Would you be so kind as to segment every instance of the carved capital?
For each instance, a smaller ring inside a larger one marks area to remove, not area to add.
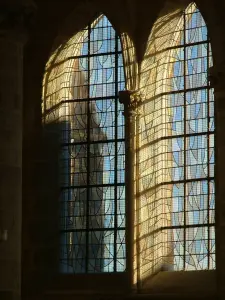
[[[212,88],[216,88],[218,90],[225,90],[225,62],[222,63],[218,65],[215,65],[210,68],[209,69],[209,78],[210,84]]]
[[[139,91],[131,91],[128,90],[124,91],[120,91],[119,94],[119,99],[120,103],[124,104],[124,113],[130,115],[135,115],[140,114],[140,105],[142,97]]]

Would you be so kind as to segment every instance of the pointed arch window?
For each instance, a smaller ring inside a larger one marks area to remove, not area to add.
[[[215,268],[215,228],[214,155],[214,99],[213,90],[210,86],[208,72],[212,64],[212,54],[206,24],[199,10],[192,2],[185,10],[175,9],[159,18],[154,25],[149,40],[145,56],[141,66],[140,83],[140,89],[143,97],[142,114],[139,119],[140,125],[138,135],[138,183],[136,216],[137,221],[136,248],[137,258],[135,262],[136,280],[140,282],[161,270],[202,270]]]
[[[85,273],[122,272],[126,270],[125,225],[124,132],[124,120],[122,112],[123,108],[118,99],[118,91],[124,90],[125,84],[121,44],[120,39],[106,16],[101,15],[84,29],[76,34],[53,53],[46,66],[43,91],[43,121],[46,127],[58,133],[60,142],[60,262],[60,272],[65,273]]]

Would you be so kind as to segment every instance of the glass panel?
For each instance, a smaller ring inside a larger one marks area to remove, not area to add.
[[[44,89],[44,102],[43,109],[45,122],[53,122],[60,141],[60,184],[62,191],[60,198],[60,227],[61,233],[60,271],[66,273],[80,273],[121,272],[125,271],[125,173],[124,126],[123,105],[119,103],[118,92],[125,88],[125,83],[122,50],[119,37],[106,17],[102,14],[95,21],[73,37],[58,50],[59,54],[53,57],[49,63],[51,66],[50,71],[46,70],[45,80],[48,86]]]
[[[208,70],[212,63],[212,55],[206,25],[196,5],[192,3],[183,11],[172,12],[159,18],[154,24],[152,33],[149,39],[141,71],[141,91],[143,95],[142,113],[139,119],[140,126],[139,130],[140,134],[137,138],[139,143],[137,168],[138,180],[138,189],[136,215],[136,237],[139,244],[140,279],[144,279],[160,270],[198,270],[215,268],[215,239],[213,235],[215,220],[214,206],[215,202],[214,186],[213,182],[215,161],[214,138],[214,94],[209,82]]]

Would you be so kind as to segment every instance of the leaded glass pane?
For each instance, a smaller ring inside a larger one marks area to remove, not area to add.
[[[51,60],[47,65],[45,78],[46,84],[44,95],[43,113],[46,126],[51,122],[57,123],[60,140],[60,184],[61,188],[60,205],[60,271],[64,273],[83,273],[122,272],[126,270],[125,243],[125,196],[124,155],[124,124],[123,107],[118,100],[118,91],[124,89],[125,84],[122,53],[120,40],[113,27],[105,16],[101,15],[83,30],[71,38]]]
[[[141,93],[143,97],[137,137],[138,143],[138,186],[136,216],[136,240],[140,266],[137,280],[146,279],[149,275],[162,270],[198,270],[215,268],[215,242],[214,229],[215,221],[214,166],[215,162],[214,137],[215,124],[214,119],[214,94],[209,82],[208,73],[209,69],[212,65],[212,54],[206,25],[196,5],[192,3],[184,11],[180,10],[163,15],[156,22],[150,35],[144,60],[141,66]]]

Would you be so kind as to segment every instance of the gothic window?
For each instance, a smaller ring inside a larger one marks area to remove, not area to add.
[[[214,99],[213,90],[210,86],[208,72],[212,64],[212,56],[209,38],[206,24],[198,8],[193,2],[184,10],[177,9],[163,15],[155,22],[149,40],[145,56],[141,66],[140,83],[140,91],[143,98],[139,120],[137,161],[138,185],[136,213],[136,257],[135,262],[136,280],[141,281],[161,270],[203,270],[215,268],[215,228],[214,147]]]
[[[122,272],[126,270],[125,225],[124,135],[124,118],[122,113],[123,109],[118,100],[118,92],[125,88],[122,52],[120,39],[107,18],[102,14],[90,24],[59,47],[51,56],[47,64],[44,78],[43,99],[43,120],[45,128],[50,128],[59,135],[60,145],[60,228],[60,272],[65,273],[85,273]]]

